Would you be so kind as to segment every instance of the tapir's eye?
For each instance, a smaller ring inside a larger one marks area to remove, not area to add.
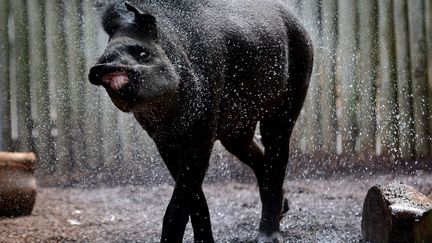
[[[134,45],[129,47],[130,52],[134,55],[137,60],[141,62],[147,62],[150,56],[149,50],[148,52],[144,47],[138,45]]]
[[[147,59],[149,56],[148,52],[143,51],[143,53],[142,51],[139,55],[141,59]]]

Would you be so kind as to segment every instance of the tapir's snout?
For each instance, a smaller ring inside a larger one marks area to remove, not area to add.
[[[92,67],[89,72],[88,78],[91,84],[96,85],[100,85],[102,84],[101,73],[102,68],[103,70],[103,65],[96,65]]]

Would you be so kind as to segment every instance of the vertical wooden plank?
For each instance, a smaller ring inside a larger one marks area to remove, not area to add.
[[[306,124],[305,109],[302,109],[301,113],[300,113],[293,131],[290,141],[290,146],[291,156],[296,156],[300,153],[304,153],[306,148],[306,136],[304,133],[304,129],[300,129]],[[287,4],[289,8],[295,15],[299,20],[299,21],[303,21],[302,16],[302,1],[300,0],[286,0]]]
[[[322,19],[322,46],[323,44],[322,53],[322,63],[323,67],[322,74],[323,85],[322,90],[322,108],[321,121],[323,146],[323,150],[331,154],[336,154],[336,132],[337,128],[336,105],[336,58],[337,34],[337,0],[323,0],[321,5]]]
[[[118,163],[115,163],[116,171],[121,171],[122,175],[127,171],[135,166],[133,162],[133,147],[136,144],[133,144],[130,123],[129,119],[131,114],[126,114],[122,112],[118,112],[118,131],[120,146],[118,149]]]
[[[137,171],[145,175],[148,168],[154,168],[156,165],[152,162],[154,158],[151,156],[159,156],[156,150],[152,141],[148,135],[144,131],[132,115],[129,119],[129,124],[132,135],[132,142],[133,144],[132,149],[133,163],[138,166]]]
[[[119,162],[120,143],[119,134],[118,109],[116,108],[103,88],[98,87],[102,93],[100,103],[101,101],[101,106],[102,120],[101,124],[102,142],[102,152],[104,163],[104,167],[108,170],[115,170],[116,164],[120,163]],[[102,52],[108,43],[108,38],[105,32],[100,27],[98,30],[98,47]]]
[[[429,112],[432,112],[432,58],[432,1],[430,0],[426,0],[425,3],[425,17],[426,31],[427,53],[427,69],[428,77],[427,75],[429,105]],[[430,128],[429,132],[429,136],[432,136],[432,119],[429,118]],[[432,154],[432,144],[430,141],[430,150]]]
[[[356,36],[357,32],[356,17],[356,0],[339,0],[338,3],[339,16],[338,23],[338,33],[339,39],[337,55],[337,68],[338,80],[340,87],[340,91],[339,96],[341,104],[340,108],[341,110],[339,118],[339,130],[342,140],[342,152],[346,154],[352,154],[355,152],[356,138],[356,74]]]
[[[412,89],[414,100],[413,106],[414,110],[414,117],[416,136],[416,149],[417,157],[424,157],[429,155],[429,130],[428,132],[429,123],[428,96],[426,75],[426,55],[427,51],[426,49],[424,13],[424,0],[411,1],[411,0],[406,3],[408,3],[409,35],[411,66]]]
[[[17,105],[18,145],[17,149],[21,151],[34,151],[34,143],[32,137],[33,125],[33,121],[31,116],[30,97],[29,66],[28,25],[26,6],[25,0],[17,0],[15,1],[11,1],[11,5],[14,16],[15,40],[14,39],[15,49],[15,75],[17,91],[16,101]]]
[[[70,96],[68,84],[66,53],[65,35],[62,22],[64,18],[63,14],[64,10],[63,6],[60,0],[46,0],[46,24],[48,55],[48,75],[50,84],[53,88],[54,92],[53,96],[55,112],[52,113],[55,124],[55,129],[52,131],[55,137],[55,141],[57,157],[56,169],[62,174],[68,175],[73,167],[71,139],[69,128],[71,126],[70,119],[70,105],[69,107]],[[66,181],[68,178],[64,178]]]
[[[320,105],[321,102],[320,97],[322,88],[319,83],[320,75],[319,69],[321,64],[321,52],[322,46],[320,30],[320,6],[319,1],[313,0],[305,0],[303,3],[303,10],[302,14],[306,29],[310,35],[314,46],[314,66],[304,108],[306,117],[307,115],[305,137],[306,135],[306,154],[312,155],[316,152],[321,151],[322,147],[320,119],[321,118]]]
[[[398,112],[399,120],[398,118],[399,138],[399,155],[402,159],[407,160],[414,157],[415,139],[415,135],[413,115],[413,98],[411,88],[410,61],[409,50],[409,38],[407,8],[407,4],[406,0],[394,0],[393,13],[394,11],[394,19],[396,47],[396,65],[398,93]]]
[[[0,151],[11,150],[11,131],[10,108],[10,82],[9,69],[10,63],[9,31],[8,27],[9,13],[10,10],[9,5],[9,0],[0,0],[0,49],[2,52],[2,58],[0,58],[0,125]]]
[[[32,112],[32,116],[35,121],[35,127],[34,127],[36,136],[35,140],[36,146],[36,151],[38,155],[38,170],[40,174],[48,174],[54,171],[53,165],[55,161],[53,142],[51,134],[52,123],[50,117],[50,106],[47,68],[47,57],[45,29],[45,1],[37,0],[27,0],[29,24],[30,70],[30,76]]]
[[[75,0],[63,0],[64,10],[64,23],[63,21],[65,35],[67,71],[67,89],[69,92],[69,108],[70,114],[68,114],[71,118],[69,121],[70,127],[68,127],[68,132],[72,142],[72,159],[75,163],[75,169],[79,170],[86,166],[84,164],[86,160],[85,154],[84,154],[86,146],[83,127],[86,120],[84,117],[84,110],[85,96],[83,96],[85,90],[84,86],[88,84],[85,72],[85,68],[83,47],[81,44],[81,38],[83,35],[81,27],[83,23],[81,17],[82,14],[81,1]]]
[[[358,4],[359,18],[359,54],[359,91],[360,95],[359,114],[360,119],[359,120],[359,140],[362,156],[368,157],[376,155],[376,89],[378,73],[378,19],[377,2],[368,0],[360,0],[356,3]]]
[[[398,143],[397,106],[396,99],[397,91],[395,57],[395,48],[394,29],[392,13],[393,5],[391,0],[381,0],[378,2],[379,28],[379,46],[380,50],[379,55],[380,70],[379,77],[380,79],[378,95],[379,108],[378,121],[378,128],[380,151],[382,155],[395,155],[398,151]]]
[[[103,89],[90,84],[87,80],[83,85],[84,89],[85,104],[84,117],[85,118],[84,127],[85,134],[84,135],[86,143],[85,150],[85,155],[87,162],[88,169],[94,171],[100,168],[103,162],[102,147],[102,132],[100,128],[102,123],[101,102],[101,97]],[[100,53],[97,47],[97,27],[99,15],[95,11],[92,0],[84,0],[82,3],[83,14],[82,18],[83,26],[83,47],[85,51],[86,74],[88,72],[91,66],[95,64]]]
[[[301,17],[302,15],[302,6],[303,1],[301,0],[288,0],[288,3],[290,7],[294,12],[297,16]]]

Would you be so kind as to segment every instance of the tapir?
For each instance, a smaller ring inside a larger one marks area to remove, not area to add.
[[[202,188],[202,183],[205,176],[214,142],[218,139],[226,149],[240,160],[252,168],[256,176],[262,205],[262,211],[257,242],[283,242],[280,230],[280,220],[288,205],[283,193],[283,185],[288,161],[290,136],[305,99],[313,64],[313,50],[310,37],[283,1],[275,0],[141,0],[141,1],[109,3],[103,10],[102,25],[109,37],[107,47],[89,73],[90,83],[104,87],[115,106],[122,111],[132,113],[142,127],[154,141],[160,154],[175,182],[173,193],[163,218],[161,242],[182,242],[186,225],[191,220],[195,242],[214,242],[207,203]],[[259,123],[261,141],[257,140],[254,135]]]

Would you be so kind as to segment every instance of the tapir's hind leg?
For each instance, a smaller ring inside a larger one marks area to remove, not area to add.
[[[288,156],[288,148],[289,136],[292,129],[292,125],[286,126],[288,119],[280,117],[273,118],[281,124],[274,124],[277,126],[269,130],[265,124],[261,131],[265,133],[263,137],[266,146],[271,146],[270,150],[266,149],[266,154],[264,154],[264,150],[262,146],[254,140],[255,123],[248,126],[244,126],[241,132],[233,132],[228,136],[220,139],[225,148],[243,162],[252,168],[255,173],[259,185],[262,204],[262,216],[260,226],[259,242],[282,242],[281,236],[279,232],[279,222],[283,213],[288,212],[288,201],[283,199],[283,192],[282,188]],[[266,123],[271,127],[272,123],[270,119],[266,119]],[[279,149],[282,150],[275,156],[271,155]],[[283,133],[283,137],[278,135]],[[273,137],[276,138],[272,141]]]
[[[228,136],[220,139],[226,149],[252,168],[256,175],[259,187],[262,204],[262,214],[259,231],[258,243],[278,243],[283,242],[279,227],[280,221],[282,214],[288,210],[287,201],[284,201],[283,192],[283,186],[289,153],[289,142],[292,131],[301,109],[304,101],[312,69],[313,61],[313,52],[310,39],[299,25],[294,24],[288,31],[289,43],[289,50],[288,54],[289,66],[289,79],[287,83],[289,87],[286,92],[282,103],[277,104],[273,104],[273,110],[264,118],[260,120],[260,129],[265,150],[257,143],[253,139],[256,123],[245,125],[240,130],[243,132],[233,132]]]
[[[260,193],[262,205],[262,212],[259,230],[260,234],[257,242],[282,242],[282,238],[279,233],[279,225],[284,205],[283,186],[289,153],[289,142],[294,123],[289,121],[290,119],[288,112],[281,112],[261,121],[260,129],[262,137],[262,141],[265,148],[265,153],[263,163],[255,172],[257,177]]]
[[[313,61],[313,52],[310,39],[301,28],[294,28],[289,31],[289,59],[290,63],[289,68],[289,78],[288,83],[289,87],[286,93],[286,98],[283,103],[278,106],[276,110],[260,121],[260,129],[262,137],[262,141],[265,148],[264,162],[261,168],[255,170],[259,186],[262,205],[262,216],[260,224],[260,234],[258,238],[259,243],[269,242],[274,243],[282,242],[282,238],[279,232],[279,227],[281,216],[284,210],[283,193],[283,185],[289,154],[289,142],[292,131],[301,109],[304,101],[312,69]]]

